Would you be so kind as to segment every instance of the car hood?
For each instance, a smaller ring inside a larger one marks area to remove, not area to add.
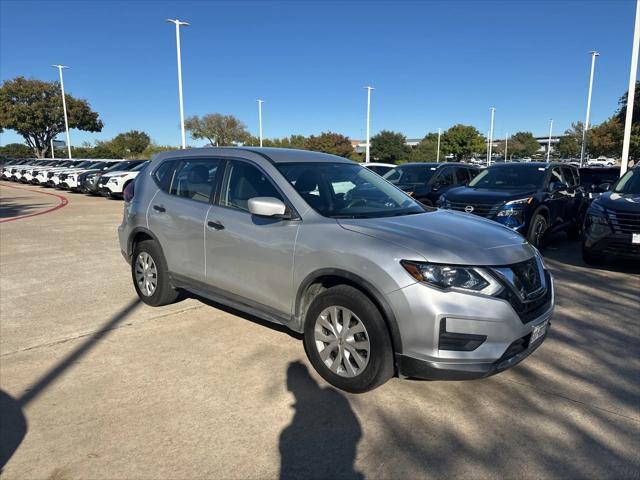
[[[463,202],[485,204],[492,204],[505,203],[509,201],[527,197],[532,195],[537,191],[530,189],[519,189],[499,190],[485,189],[466,187],[459,187],[449,190],[445,195],[446,199],[453,202]]]
[[[596,203],[604,207],[609,210],[614,211],[636,213],[640,213],[640,194],[623,194],[612,192],[607,192],[600,195],[593,203]]]
[[[534,248],[520,235],[508,228],[489,220],[473,215],[447,210],[438,210],[421,214],[369,219],[339,219],[338,223],[345,229],[367,235],[411,249],[431,262],[466,265],[505,265],[527,260],[535,254]]]

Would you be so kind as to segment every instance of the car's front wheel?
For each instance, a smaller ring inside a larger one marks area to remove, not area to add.
[[[351,286],[341,285],[328,289],[316,297],[307,311],[304,333],[304,345],[308,358],[318,373],[331,384],[343,390],[354,393],[359,393],[371,390],[382,384],[392,377],[394,370],[392,345],[385,322],[379,310],[367,296]]]
[[[545,235],[548,229],[548,223],[545,217],[540,213],[536,213],[533,218],[530,225],[528,232],[527,237],[528,242],[537,248],[541,248],[543,245]]]
[[[172,303],[177,299],[178,293],[170,284],[165,260],[157,243],[152,240],[145,240],[136,244],[133,254],[131,265],[131,269],[132,277],[136,291],[141,300],[145,303],[152,306],[160,306]]]

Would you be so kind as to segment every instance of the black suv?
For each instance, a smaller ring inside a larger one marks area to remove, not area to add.
[[[584,190],[581,185],[578,169],[574,166],[564,164],[537,162],[526,163],[505,163],[495,164],[484,170],[465,187],[454,188],[442,195],[438,202],[439,207],[476,214],[499,222],[525,236],[530,243],[537,247],[541,246],[546,234],[554,231],[565,230],[572,239],[579,239],[581,234],[582,219],[586,210],[586,202]]]
[[[478,174],[480,170],[476,166],[460,163],[407,163],[399,166],[385,174],[384,178],[425,205],[434,206],[441,195],[454,187],[466,184]]]
[[[588,263],[593,263],[606,257],[616,257],[640,260],[640,169],[636,167],[628,171],[617,181],[609,192],[604,193],[592,202],[586,214],[584,225],[584,237],[582,247],[583,259]]]

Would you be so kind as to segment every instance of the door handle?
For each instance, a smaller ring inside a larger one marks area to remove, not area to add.
[[[222,230],[225,228],[221,223],[212,221],[208,221],[207,224],[210,227],[216,230]]]
[[[165,207],[157,205],[155,205],[154,204],[153,209],[159,212],[164,212],[166,211]]]

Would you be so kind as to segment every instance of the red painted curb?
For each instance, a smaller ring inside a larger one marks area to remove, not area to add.
[[[69,203],[67,198],[63,196],[53,193],[41,191],[18,187],[10,185],[5,185],[3,182],[2,186],[4,187],[17,189],[35,193],[48,195],[56,197],[60,200],[59,204],[51,208],[41,211],[29,214],[4,219],[0,219],[0,223],[2,223],[19,220],[35,216],[46,214],[54,211],[64,207]]]

